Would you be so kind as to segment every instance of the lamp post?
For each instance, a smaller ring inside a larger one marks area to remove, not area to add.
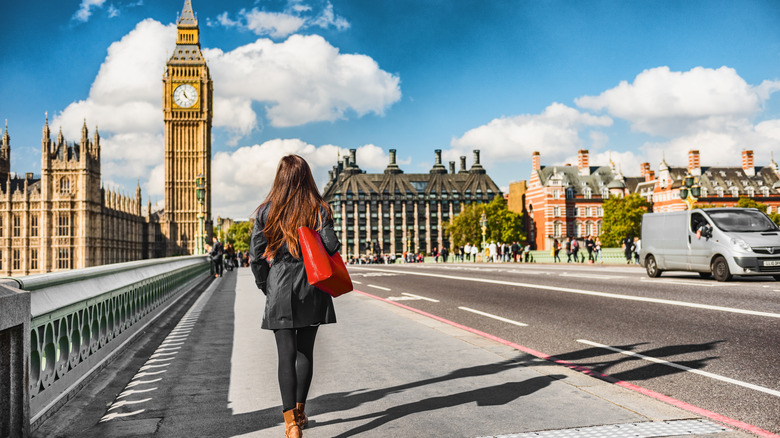
[[[482,248],[483,250],[486,244],[486,238],[487,220],[485,212],[483,212],[480,219],[480,223],[482,230]]]
[[[205,216],[204,211],[205,189],[205,177],[200,173],[196,178],[196,197],[199,207],[197,218],[198,218],[198,232],[196,238],[196,246],[195,250],[196,254],[205,254]]]
[[[683,180],[683,185],[680,190],[680,197],[686,204],[688,210],[692,209],[693,205],[697,202],[699,197],[701,194],[701,188],[693,175],[687,174]]]

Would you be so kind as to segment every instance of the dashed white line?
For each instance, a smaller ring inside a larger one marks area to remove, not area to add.
[[[458,307],[459,309],[477,314],[494,319],[511,324],[523,327],[529,326],[527,324],[502,317],[488,313],[466,307]]]
[[[596,347],[605,349],[629,356],[640,358],[652,362],[665,365],[689,372],[725,382],[741,386],[750,389],[766,393],[780,398],[780,391],[775,390],[761,386],[733,379],[704,371],[692,368],[672,362],[652,357],[629,351],[623,350],[606,345],[587,340],[579,339],[577,342]]]
[[[118,397],[117,395],[117,399],[133,395],[135,394],[148,392],[153,391],[157,389],[157,387],[153,388],[138,390],[129,390],[123,391]]]
[[[391,291],[391,289],[389,288],[379,286],[370,284],[367,284],[367,286],[382,290],[387,291]]]
[[[145,398],[147,399],[133,401],[129,400],[125,400],[119,401],[113,404],[112,405],[108,410],[109,411],[126,405],[133,404],[143,403],[152,400],[152,398]]]
[[[160,374],[165,373],[168,371],[166,370],[162,370],[160,371],[148,372],[146,371],[140,372],[135,375],[131,380],[135,380],[137,378],[151,376]]]
[[[434,302],[437,303],[441,301],[435,299],[424,297],[422,296],[409,293],[402,293],[402,295],[408,296],[414,298],[414,299],[425,300],[430,302]]]
[[[158,379],[148,380],[143,380],[133,381],[126,386],[126,388],[130,388],[141,385],[150,384],[158,382],[162,380],[162,378],[156,378]]]
[[[351,280],[353,284],[361,284],[363,283],[353,280]]]
[[[99,422],[102,422],[111,420],[116,418],[125,417],[136,415],[145,411],[146,410],[142,409],[137,411],[126,413],[112,413],[104,416]]]

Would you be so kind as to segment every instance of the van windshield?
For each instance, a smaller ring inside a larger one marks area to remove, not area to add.
[[[707,212],[708,214],[718,228],[727,232],[757,232],[778,231],[778,226],[763,213],[759,211],[751,210],[724,210],[720,211]]]

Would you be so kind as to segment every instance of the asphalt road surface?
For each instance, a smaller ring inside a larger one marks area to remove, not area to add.
[[[565,264],[464,264],[366,265],[349,266],[357,290],[397,302],[637,385],[727,417],[748,423],[775,433],[780,433],[780,284],[769,277],[740,278],[724,283],[702,279],[695,273],[665,273],[661,278],[651,279],[639,267]]]

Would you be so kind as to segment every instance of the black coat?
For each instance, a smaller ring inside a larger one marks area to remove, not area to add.
[[[268,214],[269,206],[267,205],[260,209],[253,228],[250,246],[251,269],[254,275],[256,283],[266,296],[266,301],[261,328],[270,330],[309,327],[313,325],[335,323],[336,319],[332,297],[325,292],[310,285],[308,281],[303,261],[295,258],[289,253],[287,246],[283,244],[270,265],[262,255],[265,251],[268,242],[263,231]],[[330,218],[319,233],[326,251],[331,255],[337,251],[341,245],[333,228],[333,222]],[[326,211],[321,207],[320,212],[322,219],[326,217]]]

